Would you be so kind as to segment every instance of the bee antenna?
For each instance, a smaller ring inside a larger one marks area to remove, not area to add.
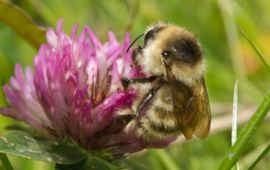
[[[144,33],[141,34],[134,39],[127,49],[126,53],[127,52],[128,52],[132,46],[133,46],[136,41],[144,35]]]

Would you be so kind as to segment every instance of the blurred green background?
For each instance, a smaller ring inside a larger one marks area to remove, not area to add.
[[[175,144],[163,150],[149,150],[129,157],[116,163],[129,169],[151,169],[160,170],[167,169],[202,170],[217,169],[222,159],[231,145],[230,129],[222,125],[222,117],[231,114],[234,81],[239,78],[239,115],[242,111],[251,112],[262,99],[270,84],[270,74],[254,51],[243,37],[237,28],[241,27],[261,50],[265,56],[270,56],[270,0],[206,0],[202,1],[192,0],[188,1],[180,0],[140,0],[102,0],[64,0],[13,0],[13,2],[28,12],[38,24],[54,28],[59,18],[64,18],[64,30],[69,33],[73,24],[78,23],[81,29],[84,25],[89,25],[101,40],[107,41],[107,32],[111,29],[117,36],[120,41],[128,30],[133,38],[142,33],[147,26],[158,21],[166,21],[187,28],[195,34],[202,44],[207,61],[206,79],[214,120],[220,118],[222,128],[218,130],[214,129],[208,138],[204,140],[196,140]],[[33,59],[37,50],[29,44],[2,22],[0,22],[0,86],[9,81],[9,77],[13,74],[14,63],[20,63],[24,66],[28,65],[32,66]],[[240,168],[244,170],[249,163],[255,159],[264,146],[269,142],[270,130],[266,121],[253,141],[239,161]],[[15,169],[28,170],[42,170],[53,169],[53,165],[46,163],[9,156]],[[270,156],[266,156],[258,165],[257,169],[270,169]],[[4,127],[15,122],[0,115],[0,132],[4,132]],[[7,104],[0,89],[0,107]]]

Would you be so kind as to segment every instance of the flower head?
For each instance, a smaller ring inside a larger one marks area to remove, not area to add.
[[[126,124],[122,124],[117,121],[118,111],[123,108],[130,108],[136,97],[136,91],[132,90],[124,90],[121,81],[121,77],[134,77],[143,75],[138,68],[131,67],[132,61],[130,52],[125,52],[130,44],[130,36],[127,34],[122,44],[118,43],[113,33],[109,31],[109,41],[103,44],[97,39],[91,29],[86,27],[79,36],[76,36],[77,28],[77,24],[73,28],[71,36],[66,35],[62,30],[62,20],[59,20],[56,31],[49,29],[47,33],[47,43],[41,46],[34,60],[34,72],[28,66],[24,71],[18,63],[15,67],[15,74],[10,80],[10,84],[3,87],[4,92],[10,104],[9,108],[1,108],[0,112],[5,115],[25,122],[42,134],[47,137],[57,139],[63,139],[70,137],[85,149],[108,147],[108,146],[117,145],[114,152],[121,154],[128,152],[134,152],[150,146],[158,147],[166,145],[173,140],[169,139],[165,141],[153,143],[147,143],[140,138],[132,134],[123,131]]]

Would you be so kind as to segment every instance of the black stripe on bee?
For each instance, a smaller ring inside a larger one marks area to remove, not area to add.
[[[171,116],[173,116],[173,112],[169,111],[162,107],[156,106],[154,108],[155,116],[159,119],[163,120],[167,119],[171,119]]]
[[[157,33],[161,31],[164,27],[162,26],[156,26],[154,27],[147,32],[145,33],[144,42],[144,46],[146,46],[147,42],[152,39],[154,39]]]
[[[172,127],[162,124],[164,123],[158,123],[150,121],[149,122],[149,127],[156,132],[161,133],[167,134],[176,133],[180,131],[180,127],[174,126],[176,127]]]
[[[142,131],[142,135],[144,135],[148,136],[148,135],[152,133],[148,130],[150,129],[144,126],[147,125],[141,122],[138,122],[137,127],[139,129]]]
[[[149,119],[148,122],[148,127],[152,130],[158,133],[168,134],[175,133],[179,132],[180,131],[180,127],[178,126],[169,126],[163,123],[164,122],[159,122],[151,121],[151,119]]]

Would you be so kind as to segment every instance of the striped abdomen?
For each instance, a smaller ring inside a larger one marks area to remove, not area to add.
[[[165,137],[179,135],[180,131],[181,132],[179,123],[178,122],[175,115],[173,106],[171,93],[169,87],[165,84],[157,93],[154,99],[153,103],[147,111],[145,115],[141,118],[137,125],[137,133],[141,136],[142,136],[146,139],[152,140],[153,138],[157,139],[161,139]]]

